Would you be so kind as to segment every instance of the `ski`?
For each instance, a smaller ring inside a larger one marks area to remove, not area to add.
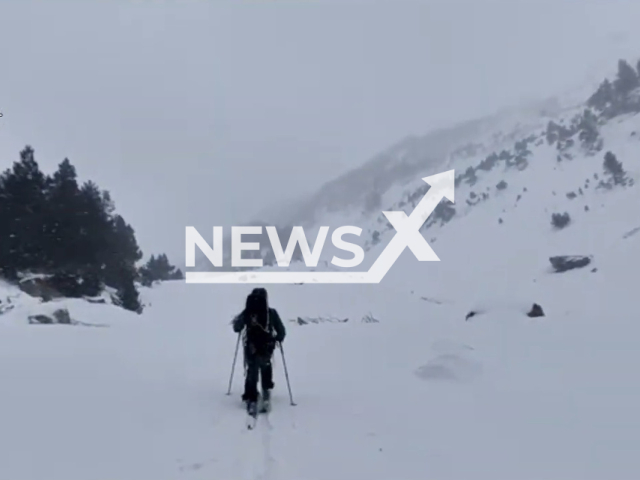
[[[271,409],[271,400],[270,393],[268,392],[262,392],[262,393],[259,398],[259,412],[263,414],[267,414],[270,413]]]
[[[263,414],[267,414],[270,413],[271,409],[271,407],[270,402],[266,401],[268,402],[263,402],[263,403],[259,411],[259,413]]]
[[[247,429],[252,430],[256,428],[257,423],[259,415],[268,415],[271,410],[271,403],[269,400],[265,401],[262,397],[254,404],[247,407],[247,414],[246,423]]]
[[[259,411],[257,402],[247,405],[247,429],[252,430],[255,428]]]
[[[246,426],[248,430],[252,430],[255,429],[257,422],[257,415],[252,415],[248,414],[247,417]]]

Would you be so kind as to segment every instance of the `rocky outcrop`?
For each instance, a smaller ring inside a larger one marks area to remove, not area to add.
[[[348,322],[348,318],[341,319],[334,317],[297,317],[297,319],[291,321],[301,325],[313,324],[328,323],[344,323]]]
[[[71,318],[67,309],[59,309],[54,311],[51,315],[38,314],[29,316],[28,319],[29,324],[65,324],[70,325],[75,323]]]
[[[20,290],[33,297],[40,298],[43,302],[47,302],[57,298],[62,298],[63,296],[52,284],[51,276],[39,275],[35,275],[22,279],[18,284]]]
[[[300,325],[316,324],[327,323],[347,323],[349,320],[349,318],[327,317],[321,316],[316,317],[298,317],[295,319],[289,320],[293,323]],[[375,317],[370,313],[366,313],[361,319],[361,323],[378,323],[381,321]]]
[[[367,314],[362,317],[361,321],[364,323],[379,323],[379,320],[376,318],[370,313]]]
[[[528,317],[534,318],[539,317],[543,317],[545,316],[544,312],[542,308],[539,304],[535,303],[534,303],[531,309],[527,314]]]
[[[469,311],[465,317],[465,321],[470,320],[468,319],[476,315],[479,312],[474,311]]]
[[[574,269],[581,268],[588,266],[592,261],[592,256],[582,256],[575,255],[571,256],[558,256],[550,257],[549,260],[555,271],[559,273]]]
[[[0,315],[1,315],[14,309],[15,305],[11,302],[11,298],[8,297],[3,300],[4,299],[0,299]]]

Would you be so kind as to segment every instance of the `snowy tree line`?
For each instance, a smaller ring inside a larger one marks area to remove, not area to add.
[[[0,175],[0,275],[6,280],[17,281],[23,273],[37,273],[47,275],[47,286],[65,297],[98,296],[106,286],[116,290],[115,299],[123,308],[138,312],[142,310],[136,285],[137,280],[149,284],[156,280],[181,278],[182,273],[170,265],[165,255],[154,257],[140,269],[135,264],[144,257],[137,243],[134,230],[115,210],[115,205],[108,191],[102,190],[91,180],[79,185],[75,168],[67,158],[61,162],[53,175],[45,175],[40,169],[31,147],[27,146],[20,154],[20,159]]]

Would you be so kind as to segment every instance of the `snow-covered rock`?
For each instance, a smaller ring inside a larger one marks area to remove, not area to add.
[[[555,271],[559,273],[574,269],[582,268],[587,266],[591,264],[592,260],[592,256],[574,255],[564,255],[560,256],[555,256],[548,258],[553,267]]]

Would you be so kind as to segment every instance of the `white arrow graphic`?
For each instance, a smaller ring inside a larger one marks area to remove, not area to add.
[[[278,284],[301,283],[335,284],[356,283],[380,283],[407,246],[411,250],[419,261],[441,261],[431,247],[420,233],[419,230],[443,198],[445,198],[454,203],[455,178],[454,169],[421,179],[431,186],[409,217],[402,211],[387,211],[383,212],[396,231],[395,235],[371,267],[367,272],[239,272],[186,272],[186,283],[229,283],[233,284],[248,283]]]

